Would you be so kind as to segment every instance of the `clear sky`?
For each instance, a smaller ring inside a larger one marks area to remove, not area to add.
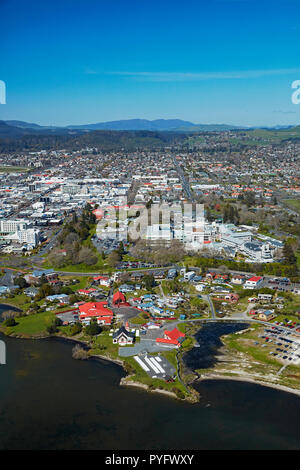
[[[0,80],[5,81],[7,89],[7,104],[0,106],[0,119],[15,119],[47,125],[83,124],[113,120],[137,118],[151,119],[164,118],[179,118],[198,123],[226,123],[240,125],[253,125],[300,124],[300,105],[291,104],[292,82],[300,79],[300,0],[294,0],[48,0],[0,0]]]

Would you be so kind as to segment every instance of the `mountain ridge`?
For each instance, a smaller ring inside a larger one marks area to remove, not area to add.
[[[34,129],[39,131],[53,129],[84,130],[90,131],[97,130],[118,130],[122,131],[129,130],[170,131],[176,131],[180,132],[185,130],[190,131],[210,131],[242,129],[246,127],[224,124],[196,124],[192,122],[179,119],[157,119],[153,120],[141,119],[129,119],[127,120],[120,120],[77,125],[57,126],[44,126],[34,123],[28,123],[24,121],[14,120],[10,120],[4,121],[6,124],[23,129]]]

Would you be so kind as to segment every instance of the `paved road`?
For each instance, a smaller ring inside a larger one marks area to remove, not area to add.
[[[274,323],[266,322],[264,321],[251,318],[246,318],[243,316],[239,317],[225,317],[212,319],[212,318],[205,319],[203,318],[183,320],[178,320],[177,323],[192,322],[201,322],[205,323],[208,322],[225,321],[229,321],[238,322],[236,321],[255,323],[267,326],[268,327],[275,327],[275,328],[284,332],[292,333],[300,337],[300,332],[296,331],[296,328],[289,328],[282,326],[277,325]]]
[[[202,298],[208,302],[211,312],[212,316],[212,319],[216,319],[216,314],[214,305],[212,300],[211,299],[210,295],[202,295]]]
[[[181,181],[183,189],[185,192],[187,196],[188,200],[192,201],[190,202],[195,202],[192,193],[190,186],[185,177],[184,173],[181,168],[177,161],[175,156],[172,156],[172,158],[173,162]]]

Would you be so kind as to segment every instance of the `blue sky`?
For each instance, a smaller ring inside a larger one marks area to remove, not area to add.
[[[291,104],[292,82],[300,79],[300,2],[296,0],[180,0],[42,0],[0,0],[0,80],[5,81],[7,89],[7,104],[0,106],[0,119],[16,119],[43,124],[67,125],[136,118],[152,119],[163,118],[179,118],[198,123],[223,123],[246,125],[300,124],[300,105]]]

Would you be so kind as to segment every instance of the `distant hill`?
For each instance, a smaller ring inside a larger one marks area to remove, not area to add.
[[[45,127],[34,124],[26,123],[22,121],[0,121],[0,139],[13,138],[19,138],[26,135],[79,135],[87,132],[83,130],[74,130],[65,128],[55,127]]]
[[[78,129],[101,130],[133,130],[164,131],[173,130],[182,127],[191,127],[195,125],[192,122],[180,120],[181,119],[171,119],[167,120],[163,119],[154,120],[152,121],[144,119],[132,119],[128,120],[123,120],[104,122],[97,123],[93,124],[77,125],[66,126],[71,129]]]
[[[42,129],[42,127],[44,127],[34,123],[28,123],[23,121],[13,120],[9,120],[7,121],[4,122],[8,125],[25,129],[29,128],[32,129]]]
[[[80,150],[87,147],[96,147],[101,150],[106,151],[115,151],[120,150],[131,151],[139,149],[148,149],[161,148],[182,142],[186,138],[186,134],[172,132],[134,131],[112,131],[100,130],[88,132],[84,131],[65,129],[64,133],[42,132],[26,129],[22,129],[14,128],[6,125],[5,131],[1,134],[1,125],[0,128],[0,152],[32,151],[55,149]],[[17,136],[14,132],[14,129],[20,132]]]
[[[124,120],[105,122],[75,126],[75,125],[68,126],[68,128],[75,129],[104,130],[138,130],[161,131],[191,132],[198,131],[218,131],[234,129],[238,129],[242,127],[220,124],[208,124],[210,125],[195,124],[191,122],[178,119],[159,119],[150,121],[145,119],[133,119],[129,120]]]
[[[248,129],[241,126],[237,126],[224,124],[193,124],[193,126],[189,127],[188,126],[184,127],[177,128],[176,131],[181,132],[179,131],[186,132],[219,132],[233,130],[237,130]]]
[[[131,119],[127,120],[121,120],[78,125],[71,125],[63,127],[59,126],[44,126],[34,123],[30,123],[18,120],[10,120],[4,121],[7,125],[26,130],[35,130],[39,132],[45,131],[48,133],[49,131],[60,134],[68,132],[72,130],[77,131],[86,132],[98,130],[135,131],[141,130],[156,131],[161,131],[184,132],[190,133],[197,132],[219,132],[231,130],[249,130],[260,129],[273,130],[290,129],[294,126],[284,126],[278,125],[270,127],[262,126],[251,126],[253,127],[231,125],[227,124],[197,124],[179,119],[159,119],[155,120],[139,119]]]
[[[23,134],[24,136],[24,131],[21,129],[17,127],[8,125],[5,121],[0,121],[0,138],[14,138],[21,137]]]
[[[226,124],[208,125],[195,125],[187,121],[176,120],[159,120],[151,121],[139,120],[112,121],[112,123],[92,124],[88,126],[100,126],[100,125],[121,127],[125,126],[132,127],[155,126],[165,128],[161,130],[136,129],[132,130],[108,129],[87,129],[84,125],[75,128],[71,127],[48,127],[22,121],[0,121],[0,152],[10,152],[27,150],[56,149],[66,148],[72,150],[77,150],[87,147],[96,147],[105,151],[116,150],[130,150],[146,148],[157,148],[182,143],[190,136],[208,132],[222,132],[230,129]],[[250,129],[229,127],[235,135],[234,140],[242,145],[255,145],[278,144],[288,140],[300,140],[300,126],[279,129],[271,128],[254,128]],[[184,123],[182,127],[178,127]]]
[[[78,125],[70,125],[65,127],[51,126],[42,126],[34,123],[30,123],[15,120],[5,121],[8,125],[25,129],[34,129],[39,131],[46,130],[53,130],[57,131],[62,129],[87,131],[102,130],[108,130],[133,131],[137,130],[160,131],[190,132],[205,131],[221,131],[239,129],[243,127],[224,124],[195,124],[189,121],[185,121],[180,119],[159,119],[155,120],[137,119],[131,119],[129,120],[121,120]]]

